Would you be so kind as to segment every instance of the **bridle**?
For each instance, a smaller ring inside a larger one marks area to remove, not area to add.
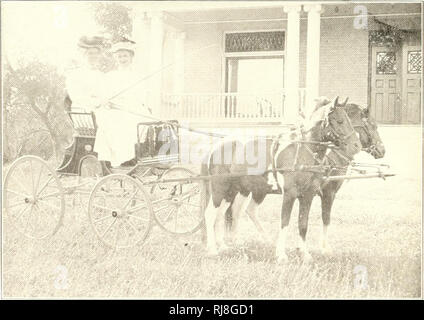
[[[331,111],[327,116],[322,123],[323,137],[324,135],[323,140],[329,141],[333,142],[336,146],[346,145],[349,143],[345,142],[353,135],[357,133],[356,132],[349,118],[350,117],[346,117],[352,129],[351,132],[345,135],[338,132],[336,130],[328,119],[328,116],[335,111]]]
[[[361,117],[361,124],[357,124],[353,126],[354,130],[356,128],[361,128],[365,133],[368,139],[368,142],[369,146],[362,148],[362,150],[373,155],[376,151],[377,153],[377,147],[375,143],[372,143],[373,139],[372,140],[372,136],[368,127],[368,119],[365,117]]]

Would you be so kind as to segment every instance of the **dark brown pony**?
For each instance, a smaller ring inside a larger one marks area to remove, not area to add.
[[[281,227],[277,241],[276,250],[277,261],[282,262],[287,260],[287,256],[285,252],[287,231],[293,206],[296,199],[299,201],[299,209],[298,226],[300,239],[299,243],[299,247],[305,261],[312,259],[306,245],[306,238],[309,214],[313,198],[317,195],[322,194],[321,185],[322,187],[323,178],[326,173],[321,170],[317,170],[317,172],[305,172],[297,170],[292,172],[283,171],[278,173],[279,183],[283,188],[283,201],[281,213]],[[361,150],[361,145],[350,120],[345,111],[346,101],[342,104],[337,104],[337,98],[327,118],[322,121],[323,125],[328,121],[332,130],[323,132],[314,127],[309,134],[309,140],[316,141],[322,141],[329,140],[335,143],[338,147],[337,154],[345,160],[350,162],[355,154]],[[299,166],[327,165],[327,147],[319,145],[300,143],[294,143],[285,148],[277,153],[275,161],[278,167],[283,167],[295,163]]]
[[[217,253],[217,242],[224,247],[223,233],[216,238],[215,231],[215,225],[217,218],[223,217],[227,210],[231,205],[232,215],[232,231],[235,232],[239,213],[246,211],[256,225],[261,228],[256,218],[258,206],[263,200],[270,189],[268,181],[268,176],[264,170],[253,175],[249,175],[249,161],[237,162],[234,146],[242,145],[238,140],[226,142],[210,154],[208,165],[203,166],[202,173],[214,175],[210,183],[211,200],[208,204],[205,214],[207,237],[207,252],[212,255]],[[350,156],[360,151],[360,143],[343,107],[347,103],[339,104],[337,97],[333,104],[323,107],[316,114],[323,115],[315,120],[307,134],[306,140],[323,142],[330,141],[340,146],[340,150]],[[299,166],[317,165],[317,161],[322,161],[326,152],[326,148],[316,144],[292,144],[282,150],[277,152],[278,156],[274,158],[276,153],[272,144],[273,140],[269,139],[262,141],[256,139],[247,143],[241,148],[246,155],[249,150],[256,150],[256,155],[267,155],[265,170],[273,164],[275,168],[290,167],[297,170]],[[284,175],[284,179],[290,182],[284,184],[285,200],[283,207],[287,207],[287,195],[296,198],[302,198],[305,192],[315,195],[319,189],[322,173],[293,171],[289,173],[274,170],[280,176]],[[230,155],[230,162],[224,163],[216,163],[211,161],[217,154],[221,156],[226,148],[234,151]],[[303,220],[299,226],[301,234],[307,235]],[[265,150],[259,150],[260,145],[265,146]],[[238,174],[238,176],[227,176],[230,174]],[[287,214],[287,208],[283,212]]]
[[[355,130],[358,132],[363,149],[365,151],[370,154],[376,159],[383,158],[385,154],[385,148],[383,143],[378,132],[378,128],[376,122],[372,117],[369,112],[369,108],[362,108],[356,104],[346,104],[346,111],[350,119]]]
[[[385,149],[378,132],[376,124],[374,120],[369,114],[368,109],[364,109],[355,104],[346,104],[345,109],[353,127],[359,136],[363,150],[369,153],[377,159],[383,157],[385,153]],[[334,181],[323,183],[321,179],[312,179],[307,181],[312,185],[321,182],[319,186],[315,185],[317,194],[321,196],[323,228],[323,236],[321,246],[323,254],[329,252],[330,248],[328,244],[327,235],[328,229],[330,222],[331,210],[336,194],[342,185],[344,180]],[[336,150],[332,150],[326,155],[322,161],[323,165],[329,165],[334,167],[328,175],[346,175],[347,167],[351,161],[350,157],[346,157],[343,152]],[[254,215],[249,214],[262,236],[266,235],[258,221],[256,220]],[[305,210],[299,218],[300,225],[307,225],[307,220],[308,214]],[[253,199],[248,208],[247,213],[254,211],[253,207],[257,210],[258,203]],[[232,212],[232,207],[230,207],[227,212],[229,224],[233,221]],[[297,162],[299,165],[303,164],[304,160],[298,159]],[[311,257],[306,253],[306,260]],[[289,160],[294,161],[288,155]],[[306,236],[306,229],[304,233]]]
[[[385,153],[385,148],[377,129],[377,125],[375,121],[370,115],[368,109],[364,109],[355,104],[346,104],[346,111],[352,123],[352,125],[359,135],[363,150],[367,152],[377,159],[384,157]],[[329,253],[331,250],[328,241],[328,229],[330,225],[331,210],[337,192],[338,192],[344,181],[342,180],[325,182],[321,185],[321,194],[320,192],[322,213],[323,229],[321,245],[321,249],[323,253]],[[339,168],[332,171],[331,175],[344,175],[347,171],[346,166],[349,165],[349,159],[346,159],[335,151],[331,151],[327,156],[327,163],[339,167]]]

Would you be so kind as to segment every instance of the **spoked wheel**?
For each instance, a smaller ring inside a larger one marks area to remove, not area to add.
[[[203,181],[185,181],[159,182],[152,187],[152,193],[155,197],[152,202],[154,205],[155,220],[161,228],[171,233],[181,235],[194,233],[202,227],[203,223],[203,217],[205,198],[205,194],[203,185]],[[180,167],[174,167],[164,172],[160,178],[161,180],[174,179],[183,179],[193,177],[194,173],[188,169]]]
[[[36,239],[43,239],[55,234],[61,225],[65,210],[65,201],[63,187],[56,173],[45,161],[38,157],[34,156],[23,156],[15,161],[10,167],[5,179],[4,186],[4,208],[11,222],[21,234],[29,238]]]
[[[151,227],[153,216],[152,206],[148,195],[140,182],[127,175],[121,174],[112,174],[101,179],[96,185],[91,193],[88,205],[88,212],[91,225],[99,239],[105,244],[114,248],[126,248],[134,246],[144,241],[147,237]]]

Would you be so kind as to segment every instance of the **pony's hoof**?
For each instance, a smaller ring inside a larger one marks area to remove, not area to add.
[[[309,263],[313,261],[313,258],[309,252],[304,252],[303,255],[303,262],[308,263]]]
[[[284,264],[288,262],[288,258],[287,254],[284,253],[277,256],[277,263],[280,264]]]
[[[208,257],[214,257],[218,256],[218,251],[216,247],[214,248],[207,248],[206,255]]]
[[[321,248],[321,253],[324,255],[329,255],[333,253],[333,251],[331,247],[327,245],[328,246],[322,247]]]
[[[223,244],[219,246],[219,250],[217,251],[221,252],[224,252],[229,250],[231,248],[225,244]]]
[[[266,235],[262,235],[260,238],[263,244],[271,244],[273,243],[271,239],[271,238]]]

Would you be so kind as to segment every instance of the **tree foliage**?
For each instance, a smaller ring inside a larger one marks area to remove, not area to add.
[[[129,38],[132,30],[132,21],[130,17],[130,9],[122,4],[111,2],[94,2],[93,5],[94,12],[94,16],[96,23],[102,27],[104,32],[110,34],[112,42],[115,42],[119,40],[123,37]]]
[[[67,123],[63,105],[64,93],[64,77],[60,75],[55,67],[36,61],[24,63],[19,61],[16,67],[12,67],[7,60],[4,64],[4,76],[3,80],[4,96],[3,100],[4,116],[4,160],[9,161],[25,154],[35,154],[47,159],[60,153],[68,141],[71,134],[71,129]]]
[[[64,108],[65,88],[65,77],[54,66],[35,60],[25,62],[21,61],[12,66],[6,59],[3,64],[3,99],[4,117],[3,121],[4,135],[4,161],[11,161],[25,154],[35,154],[47,159],[55,155],[60,155],[70,141],[72,134],[72,129],[67,118]],[[93,7],[93,17],[97,24],[102,27],[105,34],[109,34],[110,42],[114,42],[130,35],[132,27],[129,8],[119,3],[105,2],[94,2]],[[106,52],[101,61],[103,71],[107,72],[114,67],[114,61],[110,53]]]

